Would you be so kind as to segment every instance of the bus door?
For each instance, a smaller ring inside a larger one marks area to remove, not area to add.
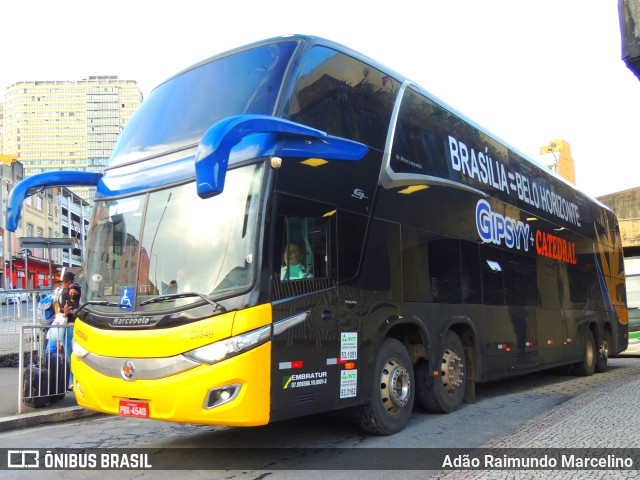
[[[481,249],[482,299],[490,318],[490,323],[480,321],[478,328],[484,340],[486,374],[491,378],[520,373],[537,368],[538,360],[538,318],[537,313],[539,301],[538,297],[536,263],[534,259],[522,254],[483,245]]]
[[[512,329],[510,349],[510,374],[515,374],[536,369],[538,365],[538,320],[539,300],[536,262],[535,258],[515,252],[503,251],[504,285],[505,303],[508,307],[508,314]]]
[[[566,344],[569,334],[566,323],[567,319],[563,312],[564,300],[569,290],[569,281],[566,266],[561,262],[545,257],[538,257],[537,261],[538,281],[538,289],[540,296],[541,307],[538,311],[538,340],[540,360],[542,364],[561,363],[566,357]]]
[[[339,384],[337,362],[339,355],[340,341],[337,329],[338,321],[335,256],[335,209],[313,202],[281,196],[278,202],[274,241],[272,242],[274,272],[271,279],[274,331],[272,346],[271,420],[275,420],[334,409]]]

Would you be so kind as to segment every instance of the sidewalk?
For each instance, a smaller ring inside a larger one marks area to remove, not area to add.
[[[514,431],[480,447],[498,456],[511,449],[525,449],[532,452],[549,450],[570,449],[586,452],[602,452],[606,451],[623,456],[615,449],[639,450],[640,442],[637,432],[640,421],[640,410],[636,407],[640,392],[640,376],[636,367],[629,377],[601,385],[578,395],[559,405],[543,415],[538,416],[526,422]],[[636,462],[633,469],[564,470],[552,472],[548,470],[525,469],[497,470],[460,470],[451,472],[439,478],[443,480],[486,480],[507,479],[545,480],[552,478],[571,480],[622,478],[640,478],[640,470],[637,469],[638,454],[625,452],[634,458]]]
[[[97,412],[91,411],[77,405],[73,392],[67,392],[63,400],[41,408],[32,408],[22,404],[22,413],[18,413],[18,399],[19,369],[15,367],[0,367],[0,432],[20,428],[82,418],[100,414]]]
[[[99,413],[78,406],[73,392],[67,392],[64,398],[60,401],[52,403],[45,407],[33,408],[24,404],[20,405],[21,413],[19,413],[19,400],[18,396],[19,376],[18,359],[19,339],[22,334],[22,327],[34,325],[41,327],[32,318],[34,314],[33,307],[29,304],[19,304],[17,314],[23,314],[22,318],[2,319],[1,325],[3,338],[0,344],[0,432],[9,430],[62,421],[72,420],[94,415],[99,415]],[[30,354],[25,352],[25,364],[30,362]]]

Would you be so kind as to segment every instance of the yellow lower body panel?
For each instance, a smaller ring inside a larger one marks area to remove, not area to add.
[[[112,414],[119,415],[120,400],[142,400],[148,403],[149,418],[176,422],[234,426],[254,426],[268,424],[270,416],[270,383],[271,341],[244,353],[213,365],[204,364],[183,372],[162,379],[127,381],[123,379],[106,376],[94,370],[78,358],[72,357],[72,368],[76,387],[75,392],[78,404],[87,408]],[[229,402],[210,409],[204,407],[209,390],[232,384],[240,384],[241,388],[236,398]]]

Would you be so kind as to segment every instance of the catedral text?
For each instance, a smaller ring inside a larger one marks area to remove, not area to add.
[[[566,240],[550,234],[538,230],[536,234],[536,250],[538,254],[575,265],[577,262],[575,248],[575,243]]]

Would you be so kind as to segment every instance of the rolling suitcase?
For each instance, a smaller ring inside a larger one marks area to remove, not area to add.
[[[27,406],[38,408],[47,406],[51,402],[62,400],[66,394],[69,371],[69,365],[63,353],[53,353],[45,355],[41,365],[31,365],[25,369],[23,380],[23,401]]]
[[[28,406],[37,408],[47,406],[51,400],[48,395],[49,389],[49,379],[47,370],[35,365],[31,365],[25,369],[23,379],[23,402]]]
[[[69,365],[64,354],[59,352],[57,352],[45,357],[49,379],[49,395],[52,401],[57,401],[63,399],[67,391],[69,373]]]

